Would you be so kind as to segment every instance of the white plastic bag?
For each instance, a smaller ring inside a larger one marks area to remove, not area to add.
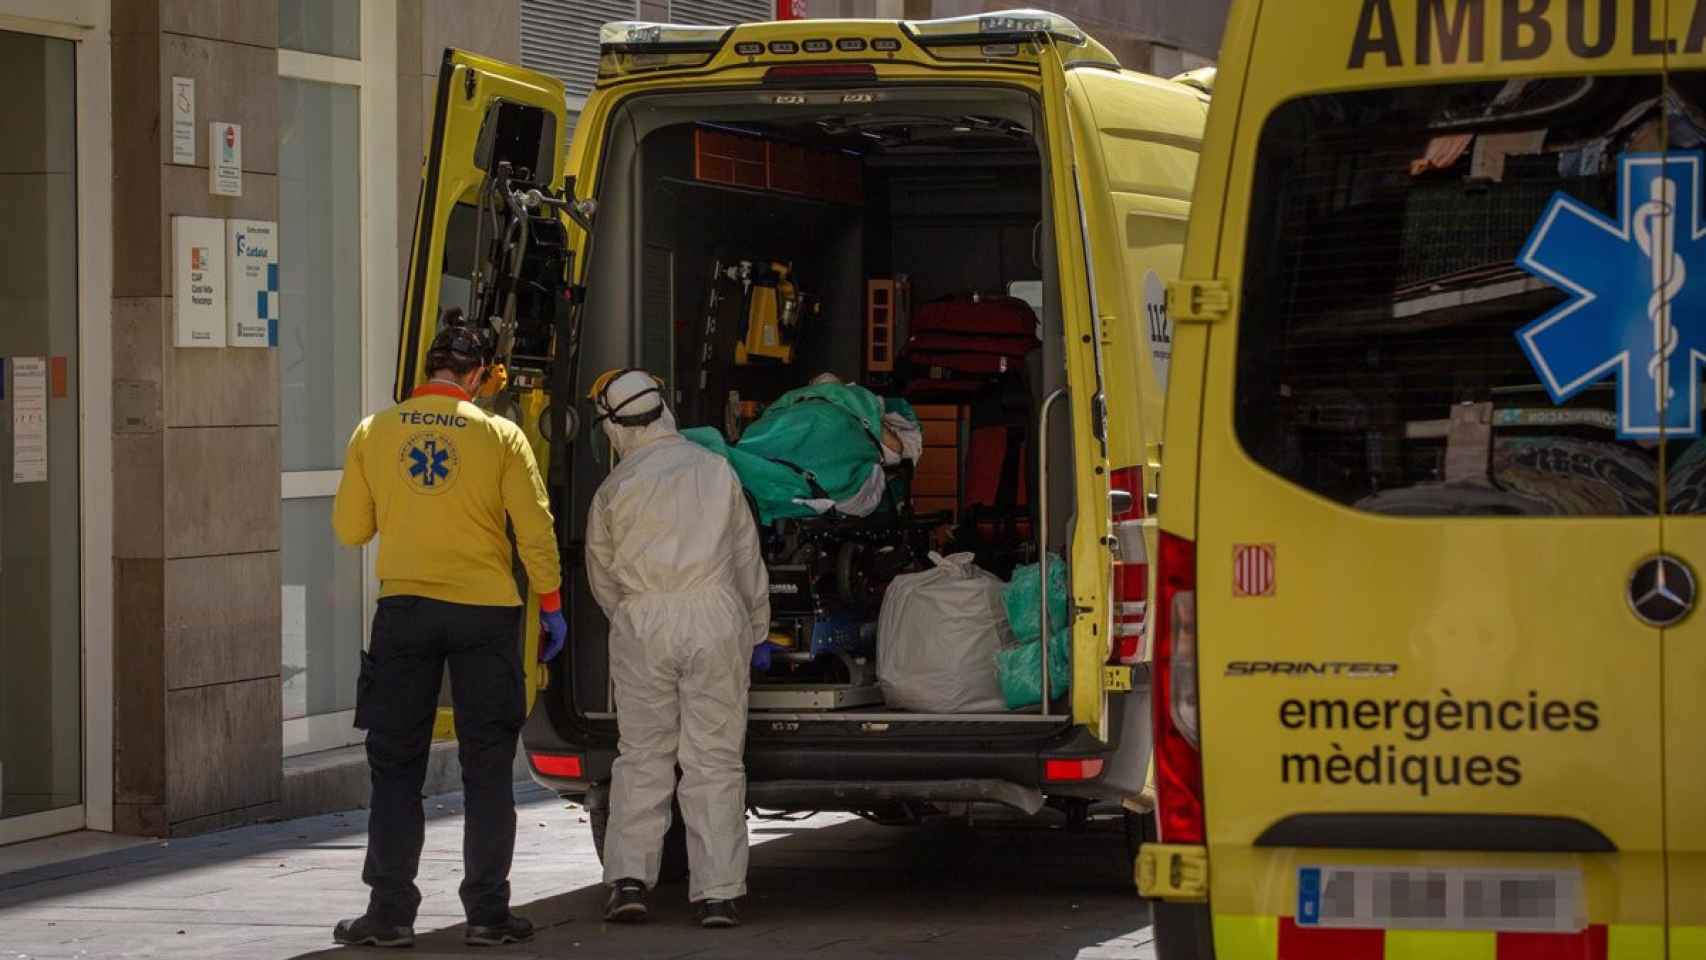
[[[996,669],[996,653],[1010,636],[1002,601],[1002,580],[974,565],[972,553],[945,557],[931,553],[934,569],[895,578],[886,592],[878,625],[877,674],[887,705],[895,709],[927,713],[965,713],[1006,712]]]

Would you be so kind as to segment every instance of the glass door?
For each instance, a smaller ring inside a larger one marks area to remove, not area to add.
[[[75,44],[68,40],[0,30],[0,88],[7,91],[7,107],[0,111],[0,358],[0,612],[0,838],[52,832],[82,825],[81,814],[65,822],[83,803],[83,718],[79,392],[79,278]]]

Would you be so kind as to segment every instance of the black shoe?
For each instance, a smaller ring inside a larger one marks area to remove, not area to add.
[[[535,933],[533,924],[525,918],[510,914],[503,922],[493,925],[476,925],[471,923],[467,926],[465,934],[465,943],[472,946],[500,946],[506,944],[531,942]]]
[[[641,881],[630,879],[622,879],[615,882],[607,902],[604,916],[607,921],[622,923],[636,923],[645,921],[649,913],[647,901],[647,889]]]
[[[722,900],[708,899],[698,903],[698,915],[700,924],[703,928],[712,929],[732,928],[741,925],[733,900]]]
[[[412,927],[388,924],[367,915],[361,917],[340,921],[334,929],[334,941],[341,945],[383,947],[414,947],[415,935]]]

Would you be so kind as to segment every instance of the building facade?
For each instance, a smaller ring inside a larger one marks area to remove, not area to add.
[[[348,433],[361,414],[389,402],[402,282],[438,66],[447,45],[518,61],[521,52],[519,0],[0,0],[0,69],[14,93],[0,122],[0,417],[12,431],[0,464],[0,844],[82,827],[148,835],[185,834],[285,813],[291,758],[359,742],[352,720],[356,670],[376,591],[367,556],[335,545],[327,522]],[[237,288],[241,263],[258,264],[257,347],[243,348],[235,324],[225,347],[194,343],[212,334],[186,323],[180,299],[203,307]],[[185,271],[223,253],[223,278]]]

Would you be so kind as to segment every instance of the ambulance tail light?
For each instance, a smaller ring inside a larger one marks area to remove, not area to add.
[[[1119,548],[1118,558],[1113,563],[1113,610],[1110,664],[1134,664],[1145,659],[1144,643],[1148,610],[1149,566],[1143,526],[1145,502],[1141,467],[1115,469],[1111,474],[1110,491],[1114,532]]]
[[[1101,776],[1106,762],[1103,758],[1089,758],[1087,759],[1049,759],[1045,761],[1044,778],[1045,782],[1081,782],[1093,780]]]
[[[1197,657],[1195,613],[1195,543],[1162,531],[1159,536],[1159,558],[1152,696],[1158,824],[1161,842],[1171,844],[1203,844],[1205,832],[1198,710]]]
[[[542,776],[559,778],[569,780],[580,780],[584,775],[584,766],[582,757],[578,755],[542,753],[535,752],[529,754],[534,769]]]

